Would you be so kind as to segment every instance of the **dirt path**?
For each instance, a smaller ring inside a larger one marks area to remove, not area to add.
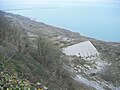
[[[38,35],[40,35],[34,31],[30,30],[29,28],[24,25],[22,21],[20,21],[21,26],[28,32]]]

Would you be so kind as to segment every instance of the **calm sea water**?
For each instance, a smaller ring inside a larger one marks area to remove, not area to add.
[[[9,12],[18,14],[29,17],[33,19],[34,18],[38,21],[43,22],[47,24],[64,28],[68,29],[72,31],[78,32],[82,35],[98,39],[107,41],[111,41],[120,42],[120,5],[118,4],[107,4],[102,5],[103,4],[99,5],[81,5],[71,6],[67,6],[52,8],[40,9],[38,5],[37,8],[33,8],[30,10],[21,10],[7,11]],[[6,8],[4,5],[0,7],[0,8],[4,10],[7,9],[11,9],[7,6]],[[15,8],[19,6],[11,6],[11,8]],[[21,8],[20,5],[19,8]]]

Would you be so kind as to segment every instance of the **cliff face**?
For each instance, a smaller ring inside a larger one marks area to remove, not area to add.
[[[94,87],[87,85],[86,87],[86,83],[74,81],[77,78],[75,76],[79,74],[84,76],[84,78],[88,78],[91,80],[93,80],[92,76],[95,76],[97,80],[102,82],[103,81],[109,82],[116,86],[116,87],[120,85],[120,77],[119,79],[120,73],[119,69],[120,63],[120,43],[114,42],[106,42],[83,36],[82,36],[78,33],[69,31],[69,30],[64,29],[48,25],[45,24],[41,22],[37,22],[30,19],[29,18],[18,15],[10,14],[12,13],[7,13],[0,11],[0,53],[4,55],[6,57],[10,59],[10,63],[12,63],[15,67],[16,71],[21,75],[29,77],[29,80],[35,82],[44,82],[45,85],[48,86],[49,90],[80,90],[81,87],[82,89],[83,90],[93,90]],[[79,58],[75,56],[68,56],[64,54],[61,52],[62,48],[65,48],[69,46],[77,44],[84,41],[91,41],[91,42],[95,47],[98,51],[100,53],[98,58],[92,61],[87,61],[81,58]],[[102,72],[96,72],[98,73],[93,72],[94,68],[98,68],[101,67],[101,62],[103,67],[103,62],[107,63],[108,67]],[[106,86],[105,86],[105,88],[111,88]],[[69,70],[68,69],[68,68],[73,68]],[[98,78],[102,79],[98,80]],[[103,72],[106,71],[107,73]],[[117,75],[118,77],[115,76]],[[75,77],[73,78],[70,77]]]

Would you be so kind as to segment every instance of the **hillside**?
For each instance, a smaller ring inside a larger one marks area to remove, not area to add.
[[[0,54],[7,58],[8,58],[7,66],[6,67],[10,69],[13,67],[18,75],[18,77],[22,77],[26,78],[27,77],[30,82],[35,83],[40,82],[44,84],[44,85],[48,87],[48,90],[93,90],[95,89],[100,90],[101,86],[103,90],[110,89],[114,89],[119,90],[120,82],[120,70],[119,72],[120,66],[120,43],[114,42],[107,42],[98,40],[80,35],[79,33],[74,32],[64,29],[44,24],[45,23],[35,21],[23,16],[13,14],[0,11]],[[81,58],[75,56],[71,56],[65,55],[62,51],[63,48],[83,42],[84,41],[90,41],[96,48],[100,54],[98,58],[94,60],[90,61],[87,61]],[[105,68],[101,71],[96,72],[94,68],[103,67],[97,63],[101,63],[104,67],[103,63],[107,63],[107,67]],[[89,82],[90,83],[95,82],[91,87],[88,83]],[[101,84],[103,81],[102,85],[98,83],[98,80]],[[96,87],[92,87],[95,85],[96,83]],[[100,87],[100,88],[96,88],[97,86]],[[79,80],[80,77],[82,81]],[[78,70],[78,66],[80,67]]]

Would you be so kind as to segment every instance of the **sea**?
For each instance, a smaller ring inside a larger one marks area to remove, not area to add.
[[[0,10],[16,14],[19,14],[30,18],[35,20],[39,22],[43,22],[47,24],[62,28],[64,28],[70,30],[74,32],[78,32],[81,35],[94,38],[100,40],[116,42],[120,42],[120,3],[110,3],[108,4],[86,4],[68,5],[64,6],[54,5],[55,6],[49,5],[42,5],[28,6],[24,6],[13,4],[15,5],[4,4],[0,5]]]

